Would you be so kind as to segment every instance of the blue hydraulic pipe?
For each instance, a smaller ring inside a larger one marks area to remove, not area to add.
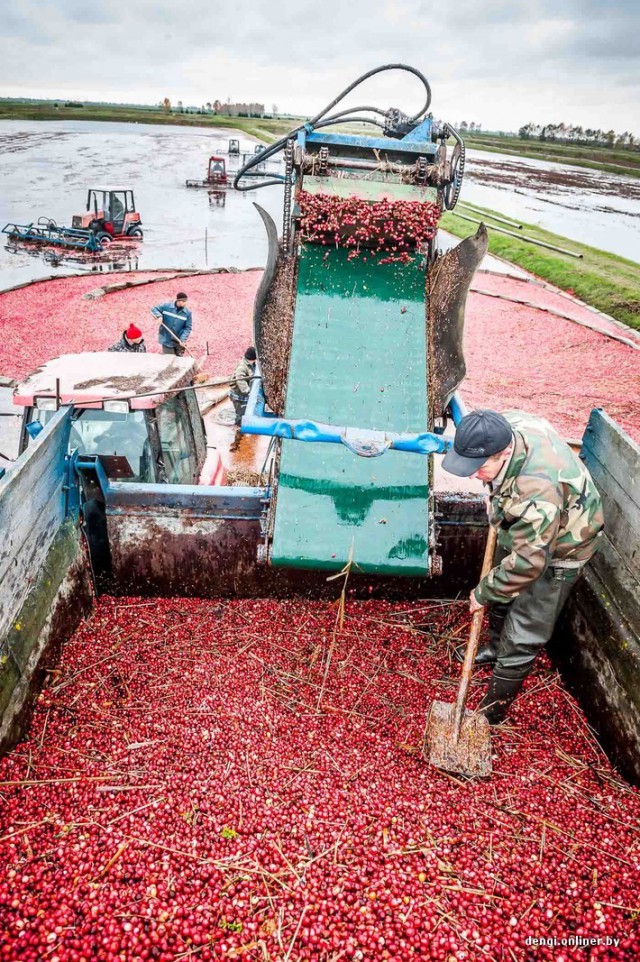
[[[455,392],[449,403],[449,407],[454,424],[457,426],[461,419],[469,413],[467,408],[460,396],[458,392]]]
[[[258,375],[254,380],[250,391],[246,412],[242,419],[241,426],[242,433],[275,437],[305,442],[326,443],[341,443],[360,456],[370,457],[379,456],[389,449],[424,455],[435,453],[444,454],[451,446],[452,442],[439,435],[429,432],[415,433],[391,433],[339,426],[303,419],[287,419],[265,413],[265,401],[261,386],[261,379]],[[260,371],[257,365],[256,374]]]

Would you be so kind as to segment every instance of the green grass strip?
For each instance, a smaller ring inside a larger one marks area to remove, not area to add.
[[[489,252],[522,268],[563,290],[572,292],[583,301],[635,329],[640,329],[640,266],[635,262],[576,242],[533,225],[521,221],[524,233],[538,240],[582,254],[581,260],[547,250],[489,229]],[[452,213],[445,213],[440,222],[443,229],[463,239],[474,232],[473,225]],[[484,211],[487,227],[491,227],[491,215],[506,216],[485,208],[477,208]],[[481,215],[462,207],[460,211],[479,220]]]

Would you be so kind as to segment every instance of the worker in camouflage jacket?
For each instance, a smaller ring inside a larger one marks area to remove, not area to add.
[[[121,336],[108,350],[110,352],[136,353],[146,353],[146,347],[142,332],[135,324],[131,323]]]
[[[453,446],[443,459],[443,468],[456,476],[480,478],[488,489],[487,505],[490,523],[498,528],[498,543],[493,568],[470,594],[471,613],[489,604],[489,643],[476,656],[476,664],[494,664],[493,675],[480,707],[492,724],[502,721],[539,654],[550,638],[560,612],[584,565],[597,550],[603,526],[602,502],[586,466],[546,420],[518,411],[498,412],[480,409],[462,418],[457,427]]]

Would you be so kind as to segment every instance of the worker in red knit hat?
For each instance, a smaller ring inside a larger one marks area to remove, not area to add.
[[[123,352],[146,353],[146,348],[142,332],[133,322],[122,334],[118,341],[107,350],[111,352]]]

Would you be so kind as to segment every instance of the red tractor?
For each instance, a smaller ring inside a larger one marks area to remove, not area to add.
[[[133,190],[117,187],[92,188],[88,191],[86,212],[72,217],[72,228],[92,231],[104,246],[117,238],[141,239],[143,235],[140,214],[135,211]]]
[[[186,180],[186,187],[200,187],[214,189],[219,188],[223,188],[227,186],[227,172],[225,158],[213,154],[209,159],[207,175],[206,180]]]

